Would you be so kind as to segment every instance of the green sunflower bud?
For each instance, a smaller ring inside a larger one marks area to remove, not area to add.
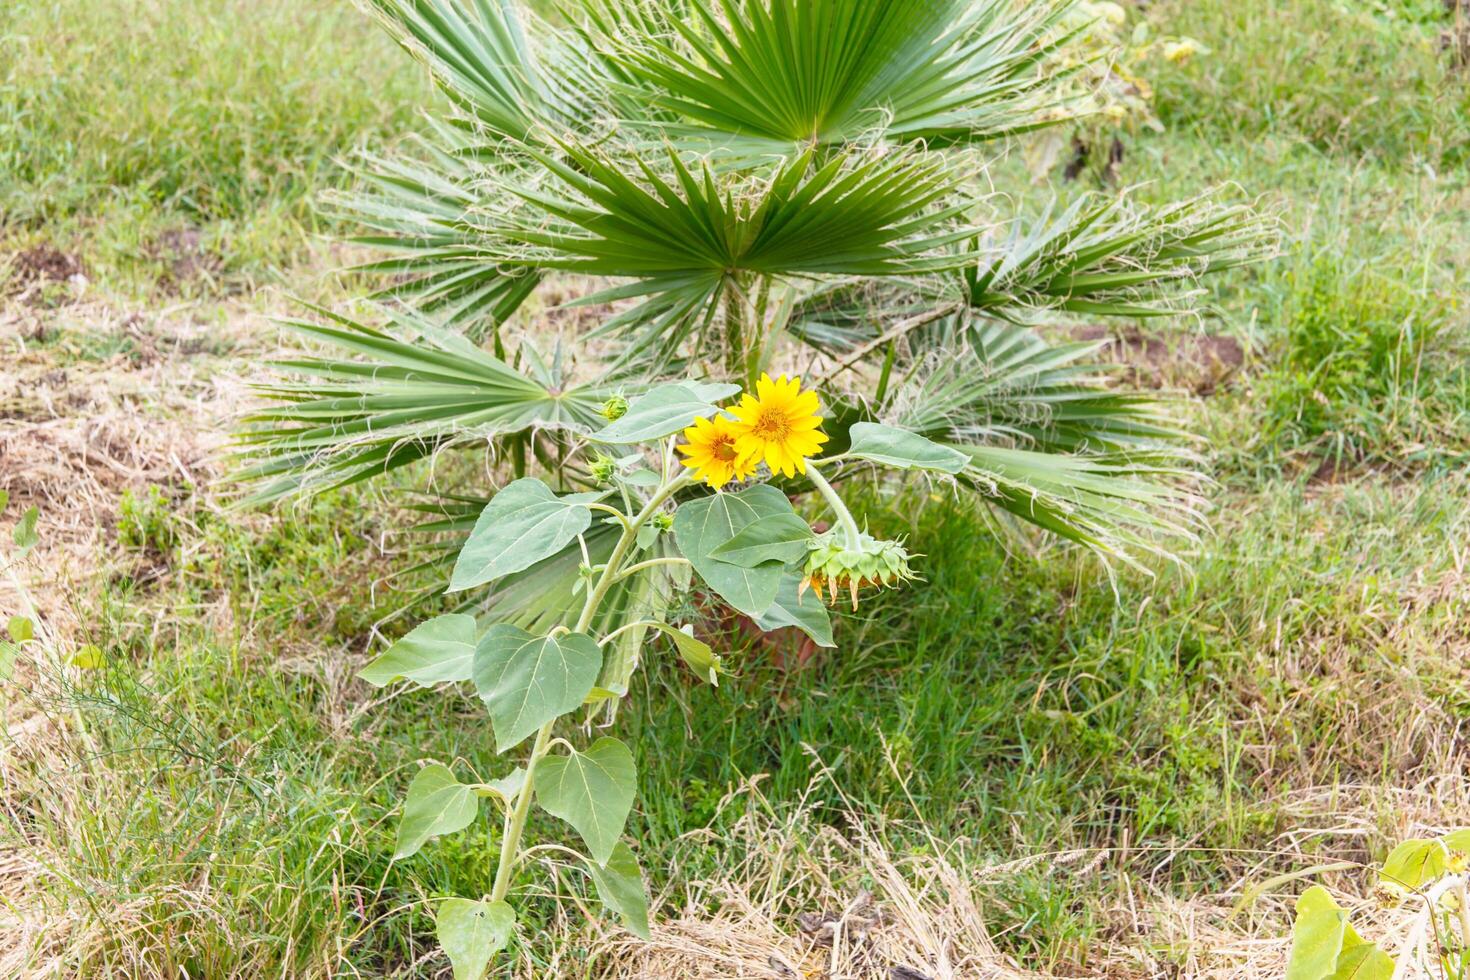
[[[916,577],[909,566],[910,555],[898,541],[877,540],[866,533],[861,533],[855,546],[839,527],[816,538],[806,560],[800,592],[810,588],[828,600],[835,602],[839,590],[850,593],[853,609],[857,608],[859,590],[866,587],[890,587]]]
[[[599,452],[589,463],[590,473],[596,483],[602,485],[610,482],[617,470],[617,462],[612,458]]]
[[[613,395],[605,401],[599,409],[599,413],[610,422],[618,420],[627,413],[629,406],[628,400],[623,395]]]
[[[672,529],[674,520],[674,514],[660,511],[652,515],[651,522],[653,526],[662,532],[666,532]]]

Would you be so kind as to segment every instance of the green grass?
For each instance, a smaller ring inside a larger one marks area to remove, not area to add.
[[[43,239],[80,256],[94,281],[145,296],[181,257],[169,234],[195,230],[221,281],[187,284],[206,291],[270,279],[278,268],[307,254],[312,237],[324,228],[312,211],[320,192],[343,181],[340,160],[362,144],[379,144],[412,128],[427,91],[418,70],[349,2],[293,3],[286,0],[121,0],[82,4],[43,0],[17,0],[0,8],[0,231],[22,243]]]
[[[1172,329],[1231,333],[1250,349],[1242,374],[1216,396],[1184,403],[1214,469],[1212,531],[1192,557],[1194,572],[1108,577],[1093,559],[1027,538],[997,543],[984,516],[950,500],[869,500],[874,528],[908,535],[926,580],[841,619],[839,650],[792,671],[770,651],[730,637],[732,674],[718,690],[701,685],[656,647],[618,726],[639,754],[640,800],[629,832],[669,914],[713,900],[693,884],[727,875],[743,855],[682,838],[707,827],[724,840],[755,804],[741,789],[754,777],[778,812],[814,804],[813,820],[845,828],[850,805],[911,853],[959,841],[972,868],[1072,848],[1108,848],[1086,874],[1047,864],[981,883],[987,928],[1028,967],[1087,974],[1153,888],[1181,898],[1217,894],[1258,869],[1291,870],[1282,833],[1350,824],[1352,834],[1304,834],[1296,855],[1365,859],[1413,823],[1401,801],[1435,778],[1466,779],[1465,751],[1452,735],[1470,716],[1470,685],[1464,672],[1463,557],[1470,514],[1466,288],[1470,285],[1470,197],[1465,170],[1470,81],[1446,71],[1433,47],[1433,10],[1304,0],[1273,4],[1202,0],[1154,5],[1150,17],[1171,32],[1200,37],[1213,53],[1153,78],[1167,133],[1132,137],[1122,176],[1144,200],[1172,200],[1223,180],[1280,213],[1287,242],[1282,260],[1210,283],[1214,315]],[[396,806],[418,760],[434,758],[492,778],[503,773],[472,700],[415,692],[385,696],[352,679],[397,597],[379,535],[402,519],[395,502],[358,487],[262,515],[229,511],[173,485],[121,500],[116,568],[86,613],[110,666],[36,696],[58,733],[42,751],[4,751],[0,849],[19,843],[43,868],[27,898],[68,929],[32,952],[77,976],[422,976],[434,968],[429,899],[483,889],[496,856],[484,825],[390,864]],[[52,240],[79,252],[119,291],[147,293],[166,262],[147,258],[146,244],[171,226],[200,227],[238,285],[302,255],[314,196],[343,179],[331,160],[360,142],[385,142],[408,127],[423,91],[415,71],[346,6],[169,2],[66,6],[23,1],[0,12],[0,206],[13,241]],[[533,975],[559,952],[584,960],[589,936],[563,923],[545,897],[530,903],[522,967]],[[69,329],[51,338],[59,364],[128,356],[128,340]],[[1020,189],[1024,178],[1002,167],[1000,185]]]

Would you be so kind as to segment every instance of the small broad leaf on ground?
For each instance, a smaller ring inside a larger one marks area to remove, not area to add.
[[[814,534],[806,521],[792,511],[788,513],[775,513],[764,516],[745,526],[731,538],[710,552],[710,556],[720,561],[746,568],[750,568],[771,561],[789,564],[802,560],[810,549]]]
[[[18,551],[11,557],[17,560],[24,558],[39,541],[39,537],[36,530],[39,514],[38,506],[33,506],[25,510],[12,532],[12,541]]]
[[[722,671],[721,661],[709,645],[694,637],[690,627],[677,628],[667,624],[659,623],[653,625],[672,639],[682,659],[699,676],[714,685],[718,686],[718,676]]]
[[[969,458],[955,449],[934,442],[914,432],[875,423],[861,422],[853,425],[850,430],[851,444],[849,455],[901,469],[919,469],[955,475],[963,470]]]
[[[536,801],[548,812],[572,825],[587,845],[594,861],[601,865],[608,863],[619,840],[635,797],[636,779],[632,753],[625,744],[614,738],[599,738],[586,752],[572,752],[567,756],[549,755],[538,763],[535,784]]]
[[[599,898],[605,906],[615,912],[630,931],[644,940],[650,940],[647,897],[641,872],[633,852],[625,842],[619,841],[605,865],[589,862],[587,866]]]
[[[1438,840],[1426,839],[1410,839],[1398,844],[1385,860],[1380,876],[1383,881],[1409,889],[1416,889],[1435,881],[1444,875],[1447,869],[1448,852],[1445,844]]]
[[[490,714],[498,753],[512,748],[548,722],[579,707],[597,682],[602,664],[602,651],[592,637],[578,633],[563,633],[552,636],[537,636],[507,623],[492,626],[479,641],[474,659],[473,680]]]
[[[440,905],[436,918],[436,932],[439,943],[449,957],[454,973],[454,980],[482,980],[492,957],[509,943],[515,924],[515,911],[505,902],[480,902],[457,898],[447,900]]]
[[[424,622],[397,641],[360,671],[359,677],[378,688],[400,679],[406,679],[422,687],[445,682],[457,682],[471,679],[475,648],[476,623],[473,616],[462,614],[446,614]]]
[[[423,768],[411,780],[399,826],[394,860],[413,856],[430,838],[462,830],[473,822],[478,812],[478,796],[474,787],[459,783],[450,768],[434,763]]]
[[[94,645],[89,644],[78,649],[69,662],[80,669],[87,670],[102,669],[105,665],[106,659],[101,649]]]
[[[29,618],[19,615],[10,616],[7,626],[7,631],[13,641],[18,644],[26,642],[34,638],[34,627],[32,622]]]
[[[696,418],[707,418],[720,411],[714,402],[739,392],[739,386],[719,384],[672,383],[657,386],[632,401],[626,413],[592,436],[595,441],[610,444],[627,444],[651,441],[671,435],[693,424]]]
[[[775,559],[744,568],[721,560],[712,553],[737,536],[741,531],[761,518],[781,514],[794,514],[788,499],[774,487],[762,484],[734,493],[719,493],[684,503],[676,511],[673,528],[679,548],[706,584],[727,603],[740,612],[756,618],[769,609],[775,599],[784,563]]]
[[[524,478],[508,484],[486,505],[460,551],[451,576],[450,593],[473,588],[525,569],[537,562],[556,554],[590,526],[593,512],[586,505],[602,498],[603,493],[579,493],[557,497],[544,483],[534,478]]]
[[[1332,976],[1344,943],[1347,927],[1347,913],[1338,905],[1325,888],[1314,885],[1299,898],[1296,907],[1297,916],[1292,931],[1292,944],[1285,980],[1323,980]]]
[[[786,571],[782,576],[774,602],[766,612],[754,618],[757,626],[767,633],[783,627],[796,627],[812,638],[819,646],[831,648],[836,646],[828,611],[814,589],[800,590],[801,578],[797,573]]]

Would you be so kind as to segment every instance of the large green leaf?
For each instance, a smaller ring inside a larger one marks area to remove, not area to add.
[[[1325,888],[1313,886],[1299,898],[1296,908],[1296,918],[1292,932],[1293,939],[1285,980],[1323,980],[1333,975],[1348,930],[1347,913],[1338,905]]]
[[[714,402],[740,392],[737,385],[694,386],[682,383],[658,385],[631,402],[625,415],[609,424],[592,437],[597,443],[622,444],[649,442],[671,435],[693,424],[696,418],[707,418],[720,411]]]
[[[783,565],[781,561],[769,561],[748,569],[722,561],[712,555],[715,550],[731,540],[743,529],[763,517],[793,512],[788,499],[772,486],[762,484],[734,493],[718,493],[681,504],[675,516],[674,530],[680,549],[706,584],[735,609],[750,616],[759,616],[772,606],[780,582]]]
[[[536,800],[546,811],[572,825],[583,839],[596,863],[606,865],[611,860],[637,791],[633,755],[625,744],[613,737],[599,738],[586,752],[573,751],[567,756],[551,755],[541,759],[536,771],[535,788]]]
[[[514,910],[505,902],[482,902],[456,898],[447,900],[440,905],[436,919],[436,932],[439,943],[449,957],[454,973],[454,980],[482,980],[492,957],[509,942],[514,930],[516,919]]]
[[[420,769],[410,784],[398,830],[394,859],[401,859],[414,855],[430,838],[462,830],[473,822],[478,812],[478,796],[474,787],[459,783],[452,771],[443,765],[433,764]]]
[[[914,432],[876,423],[861,422],[853,425],[850,430],[851,445],[848,454],[894,468],[927,470],[954,475],[962,471],[967,463],[967,456],[953,449],[933,442]]]
[[[602,653],[595,640],[584,634],[577,633],[537,636],[509,624],[496,624],[480,639],[475,656],[473,678],[490,714],[498,752],[505,752],[550,721],[579,707],[595,685],[602,665]]]
[[[578,493],[557,497],[537,478],[524,478],[510,483],[495,496],[482,512],[460,552],[453,571],[449,591],[463,591],[523,570],[560,551],[591,525],[592,512],[586,505],[601,498],[602,493]]]
[[[587,867],[600,900],[619,916],[628,929],[644,940],[650,940],[647,897],[640,868],[632,851],[625,842],[619,841],[615,846],[607,862],[602,865],[589,861]]]
[[[439,683],[464,681],[471,678],[475,647],[476,624],[473,616],[462,614],[446,614],[423,623],[396,642],[359,672],[359,677],[378,688],[404,678],[424,688]]]

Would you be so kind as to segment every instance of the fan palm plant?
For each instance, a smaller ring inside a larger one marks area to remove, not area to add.
[[[1187,438],[1154,399],[1109,386],[1091,343],[1050,343],[1034,326],[1053,316],[1155,317],[1188,310],[1198,277],[1259,259],[1272,248],[1271,228],[1248,209],[1197,199],[1150,211],[1122,199],[1082,199],[1029,220],[1000,212],[979,178],[996,143],[1087,110],[1070,44],[1087,19],[1075,0],[566,0],[549,13],[508,0],[363,0],[402,45],[429,68],[451,106],[403,155],[366,160],[360,191],[338,203],[379,256],[361,270],[383,278],[373,323],[321,311],[288,325],[332,352],[284,360],[241,444],[257,501],[358,482],[450,450],[490,451],[516,479],[501,489],[455,485],[420,506],[427,545],[415,570],[441,570],[461,607],[414,629],[362,672],[371,683],[473,683],[486,703],[502,752],[535,735],[524,767],[493,783],[461,784],[446,766],[428,766],[412,781],[399,831],[400,855],[473,822],[482,796],[506,808],[498,871],[488,901],[444,903],[438,931],[460,977],[478,977],[515,926],[506,897],[522,864],[521,841],[532,800],[579,831],[590,852],[583,859],[601,900],[637,932],[648,928],[638,864],[619,836],[633,797],[632,753],[610,736],[583,750],[551,735],[560,718],[580,708],[613,713],[654,630],[701,676],[714,680],[719,662],[707,645],[667,623],[677,595],[695,588],[767,630],[795,626],[830,647],[829,613],[812,595],[895,585],[911,577],[906,550],[861,530],[832,485],[861,470],[926,471],[1010,516],[1125,563],[1175,552],[1199,527],[1194,461]],[[571,295],[596,324],[551,345],[552,322],[535,312]],[[837,520],[818,536],[787,499],[809,491]],[[674,456],[679,431],[686,465],[718,492],[702,494]]]
[[[362,269],[391,278],[378,293],[388,326],[293,324],[359,359],[302,358],[278,365],[299,378],[269,387],[281,401],[246,436],[263,497],[370,477],[450,446],[508,448],[514,459],[588,431],[601,398],[663,376],[697,373],[749,383],[772,364],[804,369],[837,402],[837,430],[865,418],[898,419],[941,389],[944,411],[927,401],[924,430],[971,456],[961,483],[1013,515],[1124,561],[1153,550],[1172,554],[1195,520],[1186,442],[1151,399],[1106,390],[1083,345],[1048,346],[1030,327],[1044,313],[1147,317],[1186,310],[1198,276],[1258,259],[1270,249],[1270,229],[1249,210],[1198,199],[1155,210],[1089,197],[1030,221],[999,214],[976,180],[995,141],[1087,111],[1068,46],[1087,19],[1074,0],[938,0],[568,0],[548,14],[510,0],[367,0],[367,6],[437,81],[453,107],[404,155],[366,161],[361,191],[338,204],[365,232],[356,240],[385,254]],[[512,343],[518,313],[546,282],[603,314],[572,368],[559,364],[552,380],[530,342]]]

